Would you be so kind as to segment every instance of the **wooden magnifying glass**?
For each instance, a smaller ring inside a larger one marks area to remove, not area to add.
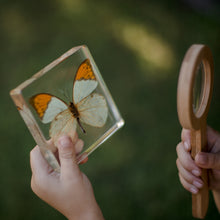
[[[210,105],[212,95],[213,85],[213,78],[214,72],[213,63],[213,59],[211,51],[207,46],[203,45],[197,45],[195,44],[190,47],[185,55],[184,59],[181,66],[178,83],[177,94],[177,108],[179,120],[182,127],[186,129],[190,129],[191,133],[191,155],[194,160],[197,153],[202,151],[206,151],[207,142],[206,131],[206,121]],[[203,187],[196,195],[192,195],[192,215],[197,218],[204,218],[206,214],[208,207],[209,200],[208,179],[208,174],[207,170],[203,169],[201,177],[204,183]]]

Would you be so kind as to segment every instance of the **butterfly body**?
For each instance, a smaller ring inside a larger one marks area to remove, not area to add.
[[[72,113],[74,118],[79,118],[79,113],[77,109],[73,103],[74,102],[70,102],[69,105],[69,109],[71,113]]]
[[[74,118],[76,118],[77,121],[79,126],[81,129],[83,133],[87,133],[86,132],[82,125],[80,121],[80,117],[79,113],[77,109],[73,103],[74,102],[70,102],[69,105],[69,109],[72,114]]]
[[[49,134],[52,139],[56,142],[61,135],[68,135],[73,138],[76,132],[77,123],[84,133],[86,132],[81,123],[82,122],[91,126],[96,127],[103,127],[107,119],[108,114],[108,110],[107,105],[105,98],[101,95],[97,93],[93,92],[96,88],[98,84],[91,65],[90,61],[87,59],[82,62],[77,71],[73,84],[73,101],[68,104],[62,100],[57,97],[50,94],[44,93],[37,94],[30,98],[30,103],[33,107],[41,120],[44,124],[51,122],[50,127]]]

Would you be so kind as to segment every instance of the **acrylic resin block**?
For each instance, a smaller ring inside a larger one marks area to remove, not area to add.
[[[87,47],[85,46],[79,46],[71,49],[10,92],[10,94],[17,108],[36,142],[40,147],[42,153],[53,169],[59,172],[60,167],[53,153],[56,148],[57,142],[60,136],[65,135],[69,135],[73,141],[77,136],[84,141],[84,151],[76,157],[79,164],[82,161],[98,147],[102,143],[121,127],[125,124],[100,73]]]

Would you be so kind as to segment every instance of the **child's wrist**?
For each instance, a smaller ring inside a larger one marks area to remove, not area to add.
[[[72,214],[69,218],[68,216],[68,220],[77,220],[75,219],[79,220],[77,219],[84,220],[104,220],[104,218],[101,211],[99,207],[97,207],[97,209],[91,211],[87,211],[83,212],[78,216],[76,216],[76,213],[72,213]]]

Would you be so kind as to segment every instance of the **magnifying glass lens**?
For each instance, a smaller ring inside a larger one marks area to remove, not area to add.
[[[204,87],[204,78],[205,76],[204,71],[204,67],[202,62],[201,62],[197,69],[193,90],[193,110],[195,114],[198,110],[200,106],[202,100]]]

